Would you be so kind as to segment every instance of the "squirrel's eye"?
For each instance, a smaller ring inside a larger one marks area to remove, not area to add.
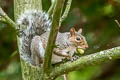
[[[80,41],[80,39],[81,38],[77,37],[76,40]]]

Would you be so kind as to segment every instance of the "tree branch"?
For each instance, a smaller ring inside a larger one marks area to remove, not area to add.
[[[55,2],[52,2],[52,4],[49,9],[47,13],[48,13],[50,17],[51,19],[54,9],[54,8],[56,4],[56,2],[58,0],[53,1]]]
[[[62,23],[64,21],[68,14],[71,6],[72,0],[68,0],[67,3],[66,8],[61,18],[60,19],[60,23]]]
[[[43,72],[49,74],[51,69],[51,59],[54,46],[56,38],[59,28],[59,23],[61,14],[62,8],[64,4],[64,0],[57,0],[57,1],[56,5],[54,9],[55,9],[54,12],[53,16],[52,25],[49,37],[46,49],[44,59],[43,68],[44,66]]]
[[[119,24],[118,20],[114,20],[118,26],[120,29],[120,22]]]
[[[5,12],[3,11],[1,7],[0,8],[0,21],[8,23],[10,26],[16,28],[16,26],[17,26],[15,22],[9,18]]]
[[[62,64],[61,65],[54,68],[52,74],[51,72],[51,77],[56,77],[60,75],[71,71],[80,69],[85,67],[88,66],[99,64],[109,60],[114,60],[112,59],[120,58],[120,47],[116,47],[114,48],[102,51],[92,54],[81,57],[75,61],[73,62],[69,62]]]
[[[6,20],[2,17],[0,15],[0,21],[2,22],[6,22]]]

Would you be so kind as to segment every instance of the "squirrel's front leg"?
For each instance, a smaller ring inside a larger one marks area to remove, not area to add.
[[[33,38],[31,42],[31,48],[30,46],[31,51],[31,55],[32,63],[34,65],[38,65],[42,63],[43,62],[44,52],[45,54],[45,49],[43,48],[43,44],[41,40],[40,36],[37,36],[33,37]]]
[[[68,48],[64,49],[61,49],[58,48],[54,49],[54,54],[58,55],[59,56],[65,57],[71,59],[72,57],[73,56],[69,55],[69,49]]]

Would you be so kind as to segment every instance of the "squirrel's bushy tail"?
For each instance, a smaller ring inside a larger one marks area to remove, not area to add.
[[[20,44],[21,44],[20,48],[22,52],[20,53],[22,58],[25,60],[30,61],[31,52],[30,50],[31,40],[32,40],[34,36],[38,35],[39,36],[47,31],[51,30],[50,29],[51,24],[51,20],[49,18],[48,14],[46,14],[46,13],[42,11],[32,10],[28,10],[26,11],[19,16],[17,20],[17,24],[19,25],[18,31],[19,29]]]
[[[37,35],[35,34],[40,35],[44,33],[45,33],[45,32],[50,30],[51,23],[51,19],[50,21],[48,14],[46,14],[46,13],[42,11],[32,10],[28,10],[26,11],[19,17],[17,21],[18,25],[22,25],[21,26],[19,26],[23,28],[19,28],[23,30],[25,34],[29,35],[32,34],[32,35],[34,34]]]

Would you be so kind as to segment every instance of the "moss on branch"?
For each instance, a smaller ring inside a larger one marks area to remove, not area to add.
[[[114,48],[102,51],[92,54],[81,57],[75,61],[73,62],[69,62],[62,64],[61,65],[54,68],[52,74],[51,72],[51,77],[56,77],[65,73],[72,72],[70,71],[77,70],[83,68],[85,68],[87,66],[96,65],[97,64],[104,63],[106,61],[115,59],[120,57],[120,47],[116,47]]]

